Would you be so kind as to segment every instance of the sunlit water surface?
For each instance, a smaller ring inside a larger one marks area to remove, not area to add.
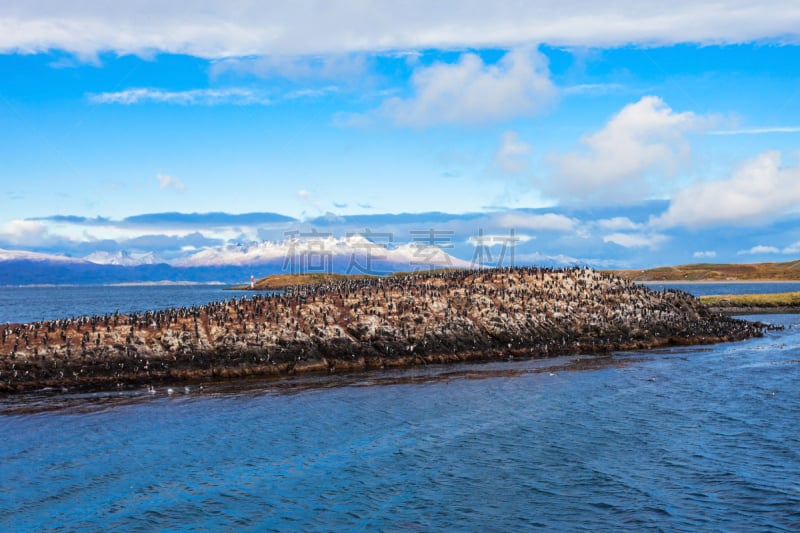
[[[204,388],[176,383],[150,394],[146,389],[107,393],[66,394],[47,392],[0,398],[0,530],[248,531],[431,530],[510,531],[547,527],[557,530],[800,530],[800,315],[761,315],[753,318],[787,326],[762,338],[733,344],[587,357],[430,367],[356,375],[208,384]]]

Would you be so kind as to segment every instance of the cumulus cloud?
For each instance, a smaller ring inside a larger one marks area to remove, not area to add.
[[[0,241],[6,245],[34,247],[44,244],[49,240],[49,234],[47,225],[42,222],[34,220],[12,220],[3,225],[0,231]]]
[[[360,0],[307,0],[295,2],[254,2],[247,0],[205,0],[201,6],[175,0],[128,0],[124,2],[92,2],[61,0],[31,0],[0,3],[0,53],[14,52],[33,53],[62,49],[90,61],[100,53],[151,55],[155,53],[185,54],[205,58],[221,58],[266,55],[297,55],[471,47],[512,47],[532,42],[544,42],[558,46],[622,46],[628,44],[659,45],[686,42],[709,44],[729,44],[769,39],[797,43],[800,38],[800,4],[785,1],[768,9],[749,0],[719,0],[709,3],[686,0],[671,0],[667,14],[663,2],[644,3],[634,0],[607,3],[567,0],[558,3],[472,0],[410,1],[377,0],[366,5]]]
[[[98,104],[117,104],[128,105],[146,103],[161,103],[181,105],[265,105],[271,103],[265,95],[248,89],[235,88],[225,89],[197,89],[182,91],[171,91],[148,88],[134,88],[121,91],[92,94],[87,95],[90,102]]]
[[[652,221],[652,226],[665,227],[677,226],[696,227],[729,224],[738,225],[767,223],[796,210],[800,200],[800,166],[783,167],[781,163],[781,153],[777,151],[766,151],[740,166],[730,178],[696,184],[685,188],[675,193],[666,212]]]
[[[531,146],[520,139],[517,133],[512,131],[507,131],[502,136],[500,145],[494,157],[495,165],[506,172],[513,173],[522,171],[527,168],[527,158],[531,151]]]
[[[760,245],[756,245],[749,249],[745,250],[741,250],[737,252],[740,255],[754,255],[773,254],[777,254],[781,251],[776,247],[772,246]]]
[[[556,97],[556,88],[550,80],[546,57],[535,49],[525,47],[510,51],[495,64],[486,64],[477,54],[464,53],[456,64],[441,63],[420,67],[414,71],[411,79],[413,94],[410,98],[391,97],[384,101],[376,114],[388,117],[398,125],[417,127],[441,124],[475,124],[502,120],[518,116],[530,116],[541,111]]]
[[[159,184],[159,189],[173,188],[177,191],[184,191],[186,188],[185,184],[178,179],[174,177],[168,175],[158,174],[156,177]]]
[[[657,249],[663,243],[670,239],[668,236],[657,233],[624,233],[618,232],[603,237],[603,242],[616,244],[625,248],[640,248],[644,247],[652,249]]]
[[[567,202],[601,200],[607,203],[623,203],[646,198],[652,190],[650,180],[667,177],[682,163],[686,162],[691,150],[686,134],[703,128],[709,123],[709,119],[699,117],[690,112],[675,113],[660,97],[646,95],[637,102],[627,105],[609,120],[601,130],[580,139],[581,148],[565,153],[550,153],[549,160],[555,168],[555,175],[540,183],[548,193]]]

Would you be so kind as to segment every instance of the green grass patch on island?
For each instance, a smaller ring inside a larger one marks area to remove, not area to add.
[[[786,293],[762,294],[725,295],[711,296],[706,296],[700,297],[701,302],[707,306],[712,307],[800,307],[800,292],[788,292]]]

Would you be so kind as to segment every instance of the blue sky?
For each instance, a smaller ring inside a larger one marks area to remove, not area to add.
[[[698,6],[695,2],[619,2],[600,8],[588,2],[480,2],[295,2],[290,5],[209,0],[199,3],[131,1],[122,6],[98,2],[40,1],[0,4],[0,249],[87,256],[97,251],[147,253],[172,261],[210,247],[284,239],[291,231],[321,231],[337,236],[366,231],[390,233],[397,244],[413,240],[414,231],[434,229],[450,236],[453,254],[469,260],[477,235],[518,235],[516,259],[521,262],[578,262],[600,267],[640,267],[706,261],[729,262],[782,261],[800,258],[800,2],[771,2],[757,6],[733,0]]]

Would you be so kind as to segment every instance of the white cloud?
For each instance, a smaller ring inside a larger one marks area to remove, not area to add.
[[[117,104],[128,105],[144,103],[162,103],[182,105],[265,105],[271,101],[263,95],[248,89],[233,88],[229,89],[197,89],[182,91],[170,91],[148,88],[134,88],[121,91],[92,94],[87,95],[90,102],[101,104]]]
[[[496,64],[485,64],[477,54],[465,53],[456,64],[440,63],[418,68],[412,75],[413,96],[409,98],[392,97],[383,102],[376,114],[387,116],[398,125],[415,127],[442,124],[475,124],[508,119],[517,116],[528,116],[542,111],[556,96],[556,90],[549,77],[546,57],[534,49],[527,47],[510,51]]]
[[[782,250],[783,255],[784,254],[800,254],[800,241],[796,241],[787,247]]]
[[[655,233],[646,234],[642,233],[629,234],[627,233],[614,233],[603,237],[603,242],[616,244],[625,248],[647,248],[656,249],[661,244],[669,239],[666,235]]]
[[[773,246],[757,245],[747,250],[741,250],[736,253],[739,255],[754,255],[771,254],[775,254],[780,253],[779,249]]]
[[[59,49],[90,60],[102,52],[148,55],[164,52],[211,58],[276,55],[338,54],[363,51],[391,51],[475,47],[513,47],[537,41],[559,46],[617,47],[629,44],[656,45],[686,42],[709,44],[741,43],[767,39],[796,43],[800,40],[800,5],[791,1],[774,2],[768,7],[749,0],[719,0],[709,3],[686,0],[674,0],[668,3],[631,0],[603,3],[580,0],[565,0],[558,3],[473,0],[410,1],[377,0],[368,3],[358,0],[307,0],[295,2],[254,2],[247,0],[206,0],[198,4],[172,0],[128,0],[124,2],[91,2],[63,0],[30,0],[0,3],[0,53],[16,52],[33,53]]]
[[[172,188],[178,191],[184,191],[186,188],[185,184],[178,179],[174,177],[168,175],[158,174],[156,177],[159,183],[159,189]]]
[[[694,258],[702,259],[713,258],[717,256],[717,255],[716,251],[710,250],[712,251],[696,251],[692,254]]]
[[[778,133],[800,133],[800,126],[776,126],[772,127],[748,128],[723,130],[717,130],[709,132],[710,135],[752,135]]]
[[[370,116],[362,113],[336,112],[333,116],[331,122],[333,126],[343,128],[364,128],[372,125],[374,121]]]
[[[650,222],[655,227],[671,227],[678,226],[695,227],[727,224],[740,225],[769,222],[796,210],[800,201],[800,166],[785,167],[781,165],[781,153],[777,151],[766,151],[742,165],[730,178],[696,184],[685,188],[675,193],[666,212]]]
[[[18,219],[7,222],[0,230],[0,242],[8,245],[19,246],[34,246],[41,245],[50,240],[48,229],[46,225],[39,221]]]
[[[540,265],[545,264],[552,263],[564,265],[573,265],[586,264],[587,261],[563,254],[554,254],[554,255],[538,252],[532,252],[523,254],[519,253],[515,253],[515,261],[519,264],[536,264]]]
[[[319,98],[330,94],[339,92],[339,88],[335,86],[325,86],[325,87],[310,89],[300,89],[292,91],[284,95],[284,98],[288,99],[309,98]]]
[[[635,103],[627,105],[620,111],[600,130],[581,139],[582,148],[565,153],[553,153],[548,157],[556,170],[556,176],[541,182],[547,192],[565,201],[574,203],[589,200],[601,200],[607,203],[622,203],[644,199],[649,196],[651,189],[650,179],[668,177],[677,167],[686,162],[690,153],[690,146],[685,134],[704,128],[709,121],[690,112],[676,113],[657,96],[645,96]]]
[[[564,87],[562,90],[564,94],[572,95],[593,94],[605,94],[619,92],[625,89],[624,85],[617,83],[591,83],[587,84],[581,84]]]
[[[323,207],[321,202],[317,200],[311,192],[305,189],[300,189],[296,191],[296,196],[298,197],[302,204],[311,206],[317,211],[321,213],[323,212]]]
[[[578,220],[562,215],[553,213],[537,214],[533,214],[518,212],[508,212],[495,217],[494,222],[500,226],[505,228],[563,232],[576,231],[578,224]]]
[[[520,139],[517,133],[512,131],[506,131],[502,136],[500,146],[494,157],[495,164],[501,169],[506,172],[513,173],[522,171],[527,168],[527,157],[531,152],[531,146]]]
[[[278,77],[296,81],[321,80],[332,80],[338,82],[348,83],[355,79],[364,78],[368,70],[368,60],[364,54],[329,54],[311,56],[271,55],[243,58],[232,58],[215,61],[211,68],[211,76],[216,77],[229,73],[240,75],[253,75],[264,78]]]
[[[598,220],[596,223],[599,228],[609,231],[630,230],[637,230],[641,228],[642,224],[634,222],[627,217],[614,217],[614,218]]]
[[[523,234],[490,234],[475,236],[470,236],[467,240],[468,243],[477,247],[481,246],[486,247],[503,246],[501,247],[516,246],[519,244],[527,242],[535,238],[535,237]]]

